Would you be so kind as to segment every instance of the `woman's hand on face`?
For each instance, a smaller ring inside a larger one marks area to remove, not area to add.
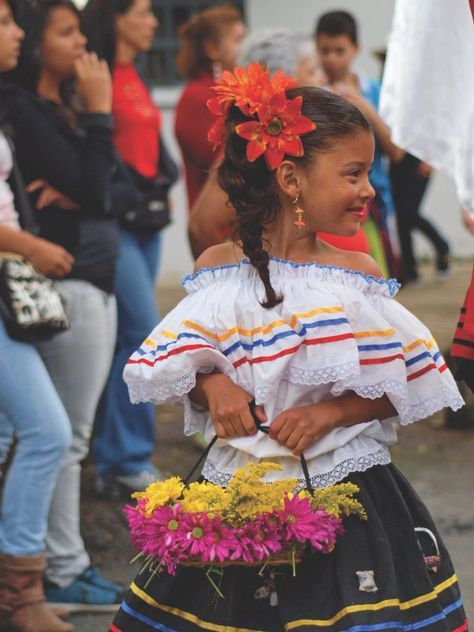
[[[252,399],[251,395],[243,389],[235,384],[232,380],[223,374],[214,373],[200,376],[202,390],[207,397],[208,407],[217,435],[224,439],[254,435],[257,429],[248,404]],[[267,421],[263,406],[255,406],[255,414],[261,422]]]
[[[42,273],[47,276],[62,277],[69,273],[74,262],[72,255],[60,246],[44,239],[35,236],[32,246],[26,258]]]
[[[320,439],[330,432],[336,425],[337,418],[335,402],[330,400],[316,404],[302,407],[291,408],[283,412],[274,419],[269,427],[269,436],[275,440],[281,445],[286,447],[296,455],[299,456],[314,442]]]
[[[93,112],[110,114],[112,106],[112,82],[110,72],[107,64],[104,60],[100,60],[95,53],[85,53],[75,62],[76,82],[76,88],[77,92],[82,99],[87,112]]]
[[[36,202],[36,209],[41,210],[52,204],[56,205],[65,210],[79,210],[80,206],[75,202],[64,194],[57,190],[44,180],[38,179],[28,184],[26,189],[29,194],[39,190],[41,191]]]

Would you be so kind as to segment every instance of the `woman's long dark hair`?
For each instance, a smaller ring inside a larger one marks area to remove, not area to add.
[[[41,67],[40,52],[41,42],[50,12],[57,7],[66,7],[80,17],[79,11],[71,0],[21,0],[21,2],[16,2],[15,19],[17,23],[25,32],[25,38],[22,44],[21,51],[17,67],[6,75],[7,79],[20,85],[30,91],[36,93]]]
[[[251,164],[246,157],[246,141],[237,135],[234,130],[236,125],[248,119],[235,105],[229,112],[226,123],[228,132],[225,149],[225,157],[219,169],[219,184],[228,195],[229,199],[237,214],[237,229],[245,254],[256,269],[265,287],[266,299],[261,305],[266,308],[271,308],[282,301],[282,297],[277,295],[271,283],[269,271],[269,256],[262,239],[264,228],[276,218],[281,209],[275,183],[275,173],[267,168],[263,155]],[[314,131],[301,136],[305,154],[300,158],[290,158],[305,167],[313,163],[317,155],[329,151],[339,138],[350,135],[362,130],[370,131],[370,125],[362,113],[347,100],[329,91],[317,88],[298,88],[287,91],[288,98],[303,96],[302,114],[310,118],[317,126]]]
[[[1,73],[0,76],[0,131],[9,135],[11,135],[11,130],[5,119],[4,97],[3,90],[4,90],[3,75],[6,73]],[[17,16],[17,0],[5,0],[9,7],[16,22]]]
[[[127,13],[133,5],[134,0],[89,0],[82,12],[82,21],[83,31],[88,40],[88,46],[89,50],[94,51],[101,58],[105,59],[112,71],[115,58],[117,33],[116,35],[116,16]]]

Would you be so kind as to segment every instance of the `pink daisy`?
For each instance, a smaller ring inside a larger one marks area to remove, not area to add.
[[[251,523],[246,524],[237,530],[236,534],[237,538],[234,551],[231,556],[231,560],[241,559],[247,563],[264,560],[269,557],[272,553],[278,552],[282,547],[279,538],[277,534],[266,531],[264,523],[259,518]]]

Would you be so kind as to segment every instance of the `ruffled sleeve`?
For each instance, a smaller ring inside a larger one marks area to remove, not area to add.
[[[272,259],[270,263],[271,280],[276,290],[284,295],[284,301],[271,309],[263,309],[259,302],[264,296],[264,288],[256,272],[248,262],[204,270],[183,280],[188,295],[159,325],[129,360],[124,373],[132,402],[149,401],[158,403],[182,400],[185,405],[185,431],[189,433],[203,430],[209,415],[195,411],[186,395],[195,385],[196,373],[219,370],[252,395],[258,404],[263,404],[270,420],[290,407],[308,405],[350,390],[366,398],[377,398],[386,394],[394,405],[401,423],[406,424],[425,417],[445,407],[460,408],[463,402],[453,378],[430,332],[418,319],[394,299],[399,284],[340,268]],[[357,428],[337,429],[338,437],[367,431],[360,423]],[[271,441],[260,435],[255,441]],[[388,428],[390,421],[380,422]]]
[[[374,399],[386,394],[396,409],[401,423],[406,424],[426,417],[445,407],[460,408],[464,403],[453,377],[430,331],[410,312],[388,294],[383,292],[362,292],[360,298],[353,296],[351,301],[345,304],[345,309],[357,346],[359,367],[354,375],[336,382],[331,389],[334,396],[346,390],[351,390],[363,397]]]
[[[207,287],[191,293],[186,297],[164,318],[127,362],[123,376],[128,386],[131,403],[150,402],[157,404],[177,402],[195,386],[197,372],[210,372],[216,369],[225,374],[233,374],[233,366],[218,349],[216,343],[217,337],[213,332],[215,297],[215,288]]]

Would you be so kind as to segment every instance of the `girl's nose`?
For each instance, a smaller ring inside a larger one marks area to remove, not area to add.
[[[376,193],[368,178],[367,178],[363,189],[361,192],[361,196],[362,198],[367,200],[368,201],[374,198],[376,194]]]

